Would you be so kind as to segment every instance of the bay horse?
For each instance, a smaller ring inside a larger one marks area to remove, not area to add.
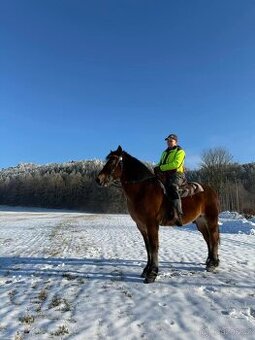
[[[150,283],[155,281],[158,273],[159,225],[173,226],[175,222],[174,215],[174,208],[170,205],[161,182],[143,163],[126,152],[119,146],[116,151],[111,151],[106,158],[106,163],[96,178],[96,182],[100,185],[106,187],[119,179],[127,201],[128,210],[132,218],[136,224],[143,237],[147,253],[147,263],[143,271],[141,276],[145,278],[143,283]],[[217,195],[212,188],[203,185],[204,191],[182,198],[183,218],[182,216],[183,224],[187,224],[192,222],[196,224],[197,228],[202,234],[206,242],[208,249],[208,256],[206,262],[206,267],[207,271],[213,271],[219,264],[218,252],[219,236],[218,218],[219,212],[219,207]]]

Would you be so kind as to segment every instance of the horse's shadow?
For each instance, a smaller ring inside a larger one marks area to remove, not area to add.
[[[69,280],[82,279],[109,280],[139,281],[141,280],[137,274],[137,270],[131,269],[131,268],[140,267],[145,264],[138,261],[119,259],[103,259],[86,258],[82,259],[76,258],[58,258],[50,257],[52,258],[36,257],[0,257],[0,276],[16,276],[25,277],[34,276],[43,278],[52,277],[65,278]],[[126,270],[122,270],[124,266]]]
[[[160,261],[160,266],[164,272],[164,270],[167,270],[179,271],[190,272],[204,272],[205,270],[204,265],[205,267],[205,263],[192,261],[178,261],[180,262],[174,261]]]
[[[139,276],[146,264],[145,261],[125,259],[87,258],[82,259],[78,258],[30,257],[12,257],[0,257],[0,278],[5,279],[5,283],[15,282],[18,276],[18,282],[30,277],[35,277],[41,280],[46,280],[51,278],[61,280],[78,280],[82,283],[88,280],[114,281],[121,282],[138,283],[142,283],[143,279]],[[187,280],[189,286],[199,286],[204,284],[205,280],[203,273],[206,273],[203,263],[190,261],[160,261],[160,276],[166,276],[168,280],[160,279],[160,283],[175,286],[179,285],[178,277],[183,277],[193,275],[200,277],[199,283],[197,280]],[[254,285],[247,285],[228,282],[214,283],[213,281],[209,284],[207,280],[206,285],[215,287],[228,288],[232,286],[236,288],[249,289],[255,288]]]
[[[0,276],[5,277],[15,276],[26,277],[33,276],[42,278],[51,277],[65,278],[69,280],[81,279],[100,280],[124,281],[129,282],[141,282],[143,279],[139,277],[146,264],[146,261],[124,259],[88,258],[81,259],[79,258],[69,258],[19,257],[13,257],[0,257]],[[165,262],[161,261],[161,271],[164,272],[175,271],[199,272],[204,270],[200,263],[192,262]]]

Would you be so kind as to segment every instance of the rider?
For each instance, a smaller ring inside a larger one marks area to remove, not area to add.
[[[184,173],[184,166],[185,152],[178,144],[178,138],[176,134],[171,134],[165,138],[168,146],[166,150],[164,150],[162,154],[159,162],[154,169],[155,174],[163,174],[165,178],[165,185],[168,197],[173,201],[174,205],[176,224],[178,225],[182,225],[182,214],[183,216],[181,200],[179,192],[179,186],[183,184],[186,181]]]

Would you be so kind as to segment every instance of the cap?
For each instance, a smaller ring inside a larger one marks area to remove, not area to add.
[[[177,142],[178,138],[176,134],[170,134],[169,136],[165,138],[165,140],[172,139],[176,140]]]

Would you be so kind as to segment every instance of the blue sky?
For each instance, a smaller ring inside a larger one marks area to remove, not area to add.
[[[254,162],[255,124],[255,2],[251,0],[242,1],[232,0],[167,0],[161,1],[139,0],[83,0],[2,0],[0,7],[0,144],[0,169],[23,162],[46,163],[88,159],[104,159],[108,152],[120,144],[127,152],[144,161],[158,161],[161,153],[166,146],[164,139],[170,132],[178,134],[181,146],[186,150],[186,166],[193,168],[198,166],[201,153],[205,150],[219,146],[227,149],[238,163]]]

